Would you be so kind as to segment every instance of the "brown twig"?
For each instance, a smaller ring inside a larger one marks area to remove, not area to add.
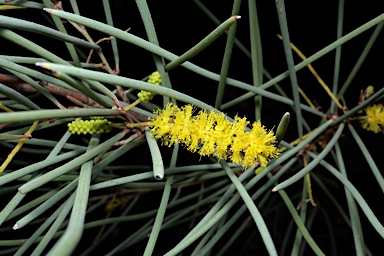
[[[109,41],[115,38],[114,36],[110,36],[108,37],[102,38],[95,42],[96,45],[98,45],[102,42],[107,41]],[[89,63],[92,55],[93,55],[94,51],[95,50],[91,49],[87,59],[86,62],[87,63]],[[116,66],[116,67],[114,71],[115,74],[118,75],[120,71],[119,67]],[[128,32],[130,31],[130,28],[127,29],[123,31]]]
[[[98,107],[100,105],[90,99],[84,94],[61,87],[54,84],[44,82],[40,81],[36,81],[41,85],[42,85],[45,90],[53,94],[67,97],[67,95],[83,103],[94,107]],[[0,74],[0,83],[8,86],[18,91],[26,92],[31,93],[36,93],[37,91],[36,89],[27,83],[26,83],[20,79],[2,74]]]
[[[76,104],[82,107],[95,107],[100,108],[101,106],[95,102],[85,95],[81,93],[64,88],[54,84],[48,83],[41,81],[36,81],[42,85],[44,89],[53,94],[59,95],[65,97]],[[0,73],[0,83],[10,87],[18,91],[30,93],[36,93],[37,91],[36,89],[27,83],[26,83],[20,79],[6,75]],[[149,119],[145,116],[130,110],[128,113],[133,116],[134,116],[140,121],[146,121]],[[126,112],[123,114],[130,122],[134,122],[128,117]]]

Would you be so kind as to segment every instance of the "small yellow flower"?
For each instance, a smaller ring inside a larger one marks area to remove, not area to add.
[[[224,114],[211,111],[201,110],[197,115],[193,116],[194,107],[189,105],[179,108],[170,102],[165,109],[155,111],[155,117],[150,120],[151,132],[156,139],[161,139],[164,145],[170,146],[177,142],[185,145],[188,150],[192,152],[197,152],[203,156],[214,156],[220,159],[228,159],[234,163],[242,163],[244,167],[248,167],[258,164],[265,167],[270,159],[277,157],[279,154],[274,144],[276,138],[272,131],[267,131],[265,127],[259,122],[253,123],[251,132],[245,129],[249,123],[246,119],[236,116],[233,123],[226,119]]]
[[[378,133],[383,131],[384,121],[384,108],[383,104],[376,104],[366,108],[365,111],[366,115],[362,117],[361,117],[360,121],[363,128],[369,131],[371,131],[375,133]]]

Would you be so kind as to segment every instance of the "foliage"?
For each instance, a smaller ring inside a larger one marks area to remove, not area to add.
[[[364,61],[380,36],[384,14],[362,21],[347,33],[343,33],[344,1],[339,0],[336,39],[311,48],[320,50],[306,58],[309,43],[300,42],[298,48],[292,43],[301,29],[288,24],[291,4],[278,0],[271,6],[250,0],[247,5],[238,0],[233,1],[232,9],[220,1],[221,8],[210,9],[214,1],[192,1],[197,12],[182,9],[176,18],[159,10],[159,4],[136,0],[137,10],[124,8],[129,1],[112,1],[92,2],[92,7],[74,0],[64,2],[44,0],[40,1],[0,1],[0,36],[4,55],[0,55],[0,143],[3,154],[0,179],[1,210],[0,215],[0,255],[31,255],[116,255],[121,254],[140,255],[235,255],[257,254],[326,255],[344,254],[373,255],[379,251],[372,242],[384,238],[383,221],[375,204],[382,196],[384,185],[378,153],[384,123],[382,99],[384,88],[370,80],[351,85],[362,66],[372,66]],[[371,28],[375,28],[359,56],[354,48],[355,65],[342,68],[341,47],[353,42]],[[334,49],[335,56],[331,89],[311,64],[316,60],[320,62]],[[166,35],[156,32],[155,26],[186,25],[189,21],[194,29]],[[275,31],[263,29],[271,17],[278,25]],[[126,29],[128,16],[137,14],[132,30]],[[303,78],[317,80],[319,86],[304,84]],[[216,70],[207,68],[212,60],[219,64]],[[366,176],[371,181],[368,188],[361,185]],[[308,67],[312,76],[297,72]],[[363,167],[353,167],[355,161],[364,162]],[[278,32],[279,39],[265,40]],[[316,10],[312,10],[301,15],[316,15]],[[188,40],[182,37],[184,32],[192,36]],[[274,43],[280,49],[270,52]],[[245,55],[248,62],[238,60]]]

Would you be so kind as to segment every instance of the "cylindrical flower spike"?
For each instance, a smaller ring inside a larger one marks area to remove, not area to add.
[[[161,85],[162,78],[160,73],[158,71],[154,71],[149,77],[147,81],[149,83],[156,85]],[[141,102],[148,102],[153,99],[153,98],[156,94],[156,93],[140,90],[142,91],[138,93],[138,98],[139,98]]]
[[[91,120],[79,120],[73,121],[70,123],[68,123],[68,131],[73,134],[79,134],[77,135],[84,134],[94,134],[109,133],[111,130],[111,125],[110,127],[111,122],[106,119],[93,119]]]
[[[155,111],[155,117],[150,119],[151,134],[157,139],[161,139],[163,144],[170,146],[177,142],[185,145],[187,149],[193,152],[197,152],[203,156],[214,156],[220,159],[228,159],[234,163],[241,163],[245,167],[250,167],[256,164],[265,167],[270,159],[278,156],[278,151],[275,145],[276,138],[272,131],[267,131],[260,121],[253,123],[251,131],[247,131],[246,128],[249,123],[245,118],[240,118],[236,116],[233,123],[226,119],[224,114],[211,111],[202,110],[196,115],[192,117],[193,109],[193,105],[187,105],[180,108],[169,102],[165,109]]]
[[[360,121],[363,128],[369,131],[376,133],[382,132],[384,127],[384,105],[380,103],[379,104],[375,104],[367,107],[365,110],[366,115],[361,117],[360,116]]]

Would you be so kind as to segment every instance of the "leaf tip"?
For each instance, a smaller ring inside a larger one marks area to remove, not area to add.
[[[59,78],[61,74],[61,72],[54,70],[53,69],[52,73],[54,76]]]
[[[164,178],[163,174],[156,174],[155,177],[156,180],[162,180]]]
[[[50,64],[43,62],[37,62],[36,61],[35,66],[41,67],[47,69],[49,69],[48,66]]]
[[[54,9],[48,8],[43,8],[43,10],[51,14],[54,12]]]

